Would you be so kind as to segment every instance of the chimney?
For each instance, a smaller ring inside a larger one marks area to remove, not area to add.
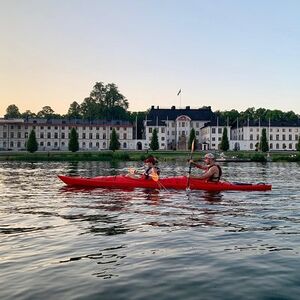
[[[186,110],[190,110],[190,106],[186,106]]]
[[[177,108],[174,106],[172,106],[171,109],[174,110]]]

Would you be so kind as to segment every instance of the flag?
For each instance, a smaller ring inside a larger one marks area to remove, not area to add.
[[[181,89],[180,89],[177,94],[177,96],[181,94]]]

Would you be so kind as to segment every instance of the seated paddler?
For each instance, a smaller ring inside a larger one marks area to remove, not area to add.
[[[199,176],[190,176],[190,178],[205,180],[211,182],[218,182],[220,179],[222,175],[222,171],[221,167],[217,164],[216,164],[214,155],[211,153],[207,153],[204,157],[204,163],[206,164],[201,164],[197,163],[192,160],[189,160],[189,163],[193,166],[200,169],[204,170],[203,174]]]
[[[141,178],[147,179],[151,179],[158,180],[158,176],[160,175],[160,170],[158,166],[157,167],[158,161],[155,157],[151,155],[144,160],[144,172],[140,172],[140,171],[134,169],[130,169],[129,172],[128,176],[136,178],[138,177],[135,175],[141,176]]]

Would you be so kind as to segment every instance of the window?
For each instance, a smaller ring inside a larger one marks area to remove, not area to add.
[[[44,142],[42,140],[40,143],[40,146],[44,146]]]
[[[123,139],[127,139],[127,133],[123,133]]]
[[[18,132],[18,138],[21,138],[21,132]]]
[[[64,131],[61,135],[61,138],[64,139],[65,139],[65,135]]]
[[[291,142],[292,138],[292,134],[289,134],[289,139]]]
[[[221,134],[222,132],[222,128],[218,128],[218,133]]]
[[[56,131],[54,134],[54,138],[57,139],[58,139],[58,133]]]
[[[289,149],[292,149],[293,147],[292,143],[289,143]]]
[[[276,139],[278,142],[279,138],[279,134],[276,134]],[[278,149],[277,146],[279,144],[276,144],[276,149]]]
[[[10,138],[14,138],[14,132],[10,132]]]
[[[149,127],[149,133],[152,133],[152,127]]]
[[[43,139],[44,137],[44,133],[42,131],[40,134],[40,138]]]
[[[86,139],[86,133],[82,133],[82,139]]]
[[[165,133],[165,128],[163,126],[161,129],[161,133]]]
[[[103,139],[106,139],[106,133],[103,133]]]
[[[253,134],[250,134],[250,140],[253,140]]]
[[[285,134],[282,135],[282,140],[285,140],[286,138]]]
[[[51,133],[49,131],[47,134],[47,138],[50,139],[51,137]]]
[[[51,142],[47,142],[47,146],[51,146]]]
[[[123,148],[127,148],[127,143],[125,141],[123,144]]]
[[[93,139],[93,134],[91,132],[89,135],[89,139]]]
[[[99,139],[99,133],[96,133],[96,139]]]
[[[253,143],[250,143],[250,148],[252,151],[253,147]]]
[[[212,133],[215,134],[216,133],[216,129],[214,128],[212,128]]]
[[[269,149],[273,149],[273,144],[271,142],[269,147],[271,148]]]
[[[271,140],[273,140],[273,135],[271,134],[269,138]]]

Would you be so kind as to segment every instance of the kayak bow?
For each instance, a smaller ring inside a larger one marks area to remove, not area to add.
[[[70,186],[85,187],[113,188],[128,189],[140,188],[161,189],[163,187],[167,189],[186,190],[187,178],[186,176],[169,177],[167,178],[161,178],[157,181],[141,178],[134,178],[122,175],[114,176],[101,176],[89,178],[85,177],[78,177],[58,175],[59,178],[66,184]],[[219,191],[225,190],[246,191],[264,191],[271,190],[272,186],[269,184],[260,183],[256,184],[220,181],[218,182],[210,182],[193,178],[190,178],[189,186],[191,190],[196,190]]]

